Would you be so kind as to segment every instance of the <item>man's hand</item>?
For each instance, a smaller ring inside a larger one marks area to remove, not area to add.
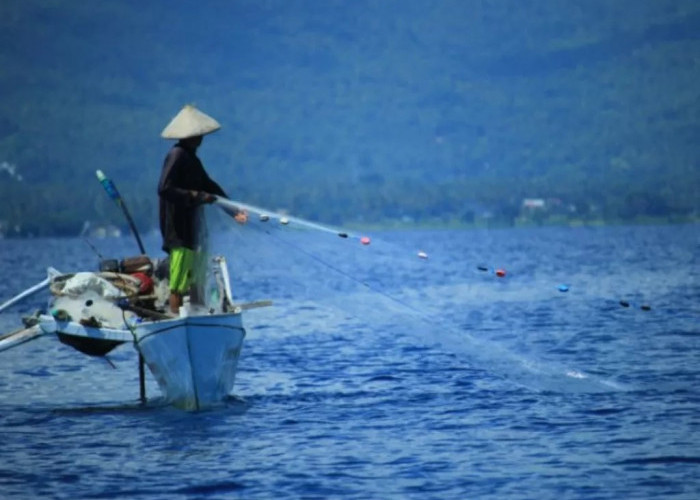
[[[248,211],[244,210],[232,208],[232,207],[225,206],[222,207],[225,212],[240,224],[246,224],[248,219]]]
[[[203,203],[210,204],[214,203],[217,199],[215,195],[208,193],[204,192],[200,192],[201,199]]]
[[[248,219],[248,215],[247,211],[243,210],[237,213],[234,217],[235,220],[240,224],[246,224]]]
[[[216,196],[212,194],[202,191],[190,191],[191,196],[199,203],[203,203],[210,204],[216,202]]]

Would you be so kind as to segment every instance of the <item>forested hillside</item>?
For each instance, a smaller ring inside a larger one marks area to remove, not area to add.
[[[160,131],[185,103],[193,103],[222,122],[222,130],[206,138],[199,154],[210,172],[234,198],[334,224],[357,223],[383,224],[394,221],[484,223],[695,220],[700,212],[700,6],[696,0],[590,0],[583,2],[500,0],[249,0],[185,2],[150,1],[4,0],[0,10],[0,235],[77,234],[85,224],[124,223],[93,175],[99,167],[115,180],[142,230],[156,227],[156,182],[169,142],[159,138]],[[523,199],[543,200],[527,208]]]

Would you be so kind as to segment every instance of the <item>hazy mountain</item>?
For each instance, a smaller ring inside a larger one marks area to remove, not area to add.
[[[19,224],[23,233],[71,233],[87,218],[99,222],[120,220],[93,175],[98,167],[114,178],[142,226],[155,225],[156,183],[168,144],[158,134],[184,103],[193,103],[222,122],[223,129],[206,139],[199,154],[212,174],[234,197],[333,222],[409,217],[471,220],[473,214],[490,209],[507,221],[517,215],[523,197],[556,199],[579,216],[632,219],[639,216],[690,217],[700,209],[700,7],[695,0],[590,0],[576,5],[558,0],[352,0],[254,0],[181,2],[151,1],[89,2],[73,0],[5,0],[0,7],[0,163],[8,165],[0,170],[0,232]]]

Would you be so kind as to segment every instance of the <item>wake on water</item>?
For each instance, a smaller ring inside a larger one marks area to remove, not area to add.
[[[217,210],[208,209],[209,252],[226,256],[234,278],[234,297],[238,300],[270,299],[295,315],[311,315],[306,324],[322,322],[324,328],[340,328],[350,315],[375,329],[390,325],[417,344],[442,347],[468,364],[536,391],[555,392],[603,392],[629,389],[622,384],[590,375],[582,371],[538,358],[535,354],[521,355],[497,340],[477,338],[447,312],[453,307],[446,298],[460,297],[462,301],[478,298],[479,289],[454,274],[449,261],[419,249],[411,249],[376,238],[364,245],[360,237],[294,218],[286,219],[251,213],[248,224],[240,226]],[[251,291],[272,296],[246,296]]]

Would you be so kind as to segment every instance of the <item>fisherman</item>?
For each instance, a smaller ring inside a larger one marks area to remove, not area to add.
[[[216,120],[190,105],[186,105],[172,120],[161,133],[162,138],[179,140],[168,152],[164,162],[158,187],[160,228],[163,241],[163,250],[170,255],[170,271],[169,282],[170,290],[169,305],[172,312],[177,314],[183,303],[183,296],[190,290],[192,303],[197,303],[204,299],[201,295],[206,264],[203,245],[207,242],[202,241],[203,222],[202,205],[213,203],[217,196],[228,197],[222,188],[209,177],[196,153],[203,140],[203,136],[219,129],[220,125]],[[245,210],[234,209],[227,212],[240,224],[246,224],[248,216]]]

